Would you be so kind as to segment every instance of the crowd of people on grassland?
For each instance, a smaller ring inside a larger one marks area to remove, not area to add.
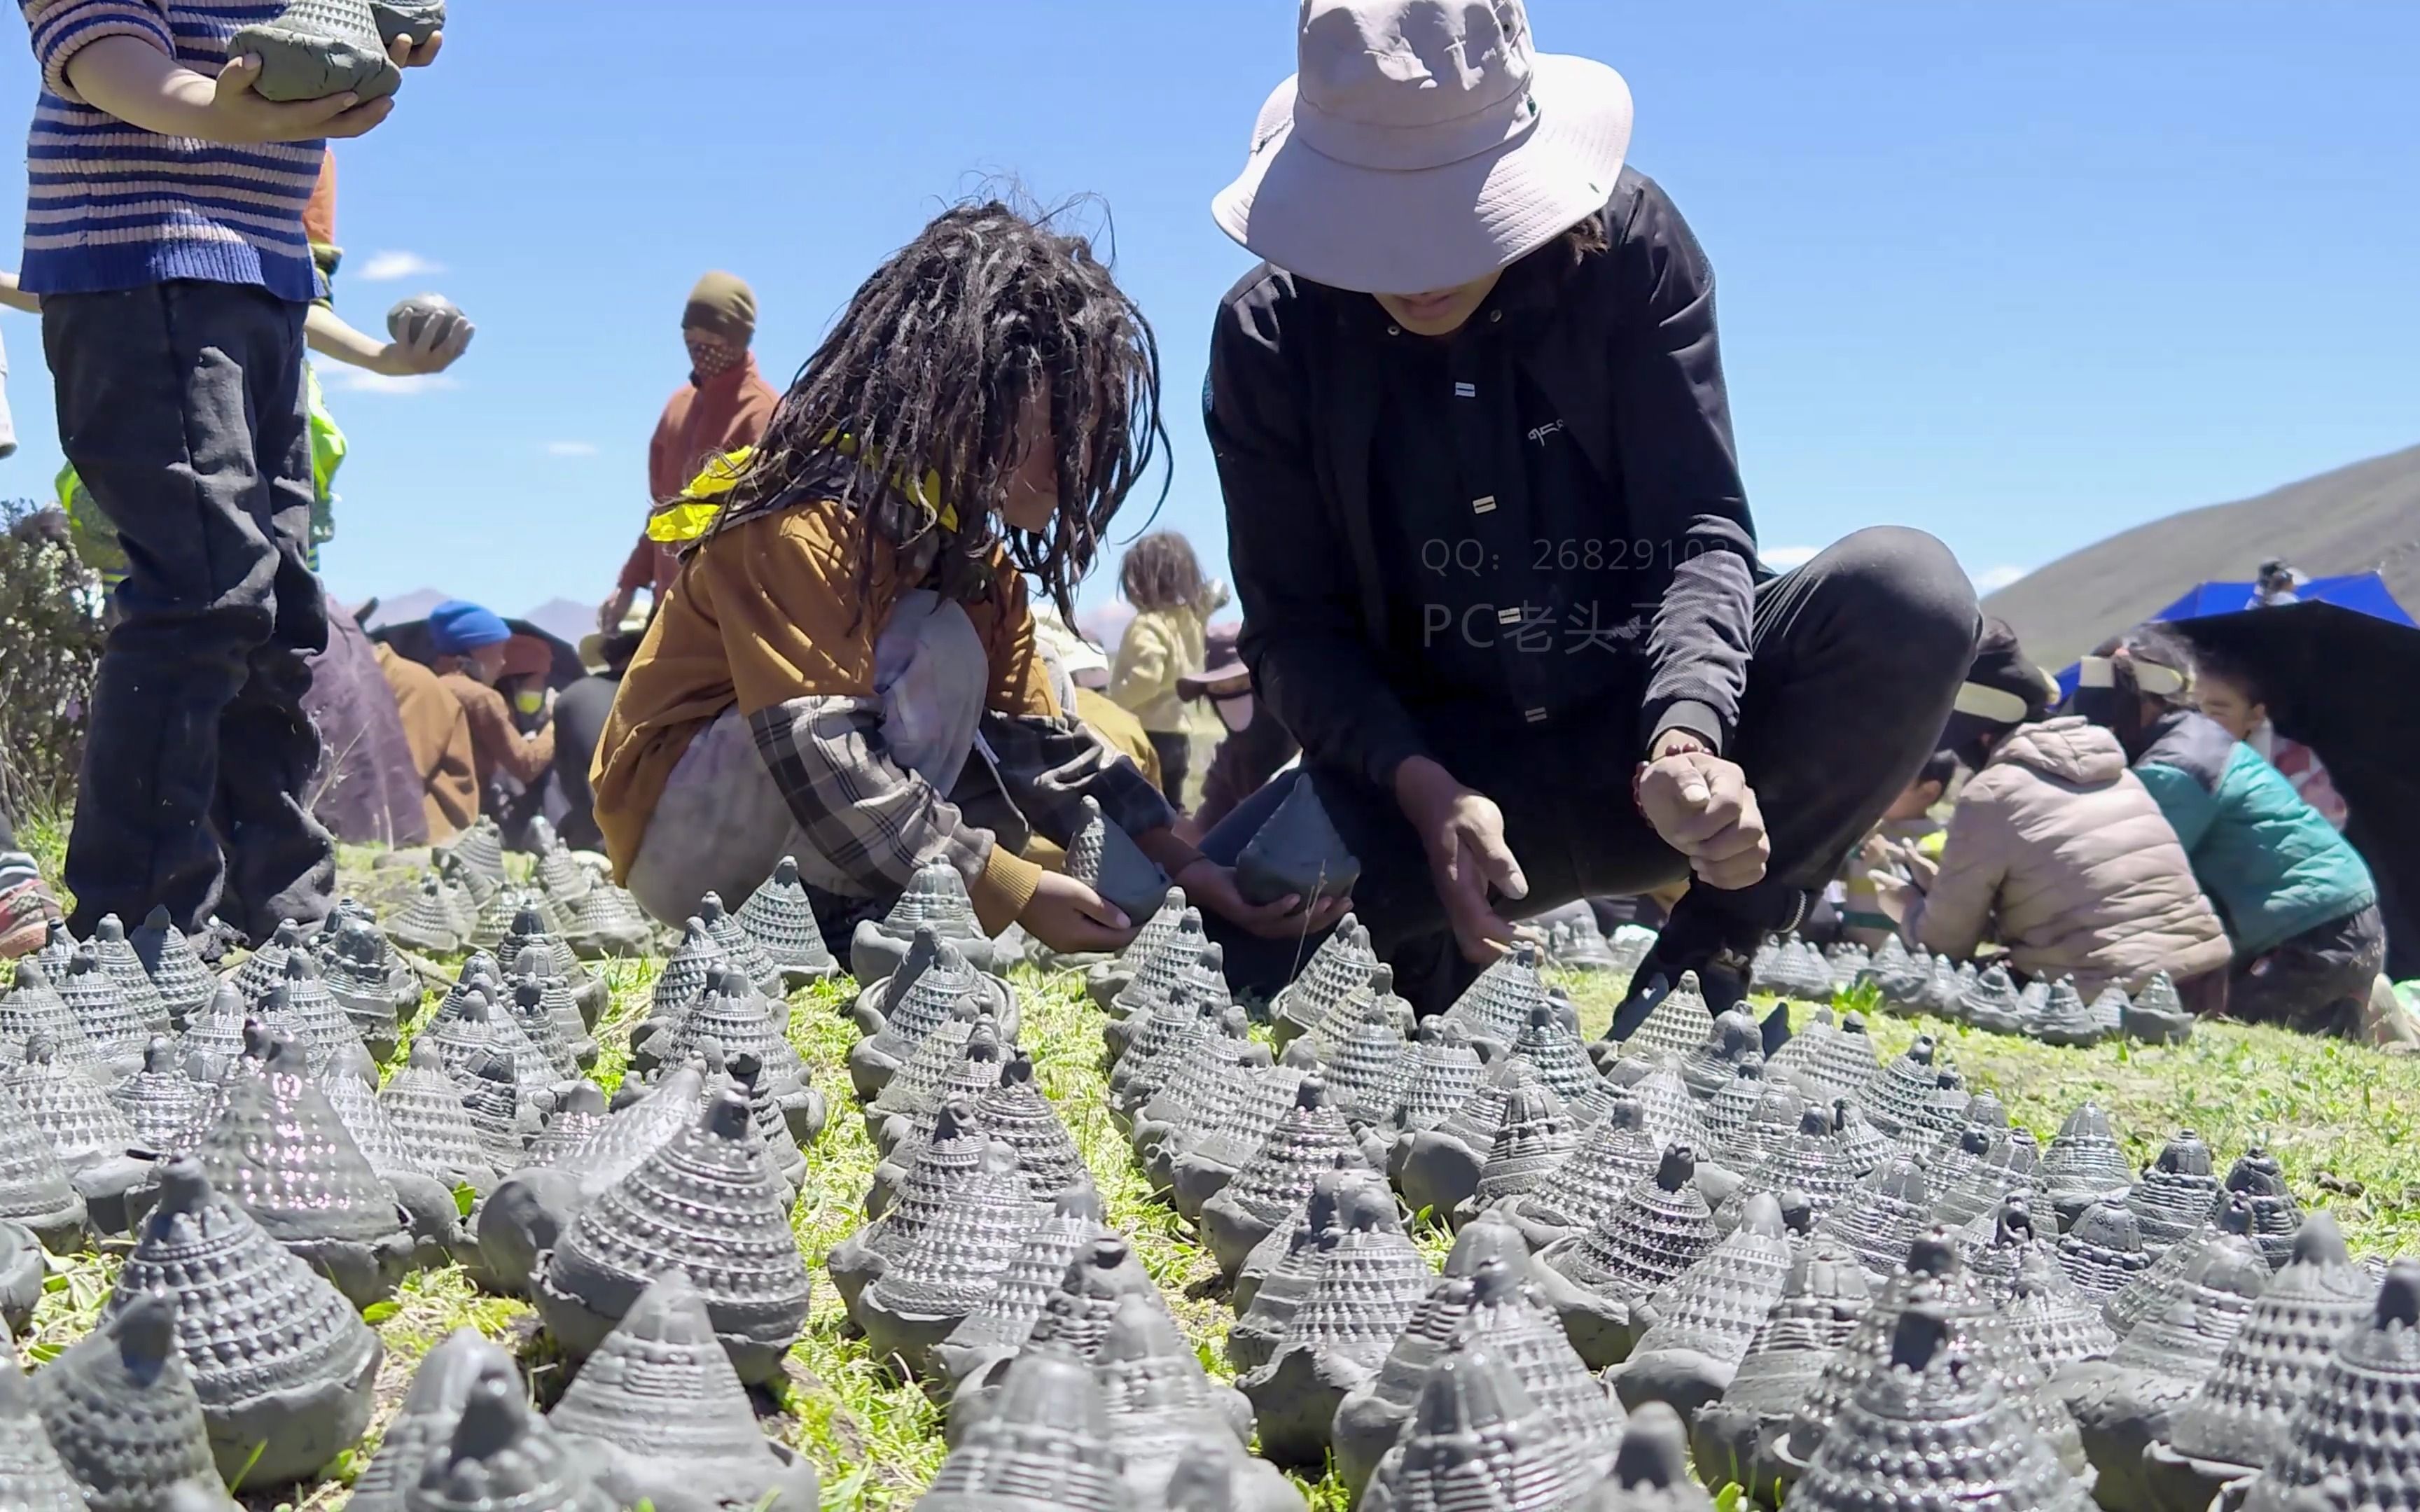
[[[681,320],[690,370],[649,446],[647,518],[568,687],[544,647],[478,605],[440,606],[411,656],[380,647],[426,835],[441,842],[484,812],[550,813],[663,920],[748,890],[788,856],[830,933],[887,907],[922,864],[949,860],[991,931],[1016,924],[1060,951],[1116,949],[1140,925],[1055,864],[1088,798],[1199,904],[1239,993],[1272,990],[1351,905],[1417,1009],[1443,1009],[1532,914],[1582,898],[1652,896],[1668,904],[1615,1035],[1692,971],[1717,1010],[1742,996],[1752,953],[1775,931],[1836,927],[1962,956],[1996,946],[2024,972],[2136,988],[2164,970],[2203,1011],[2361,1034],[2382,949],[2375,892],[2361,861],[2294,784],[2257,750],[2262,690],[2151,626],[2092,656],[2067,713],[1937,540],[1913,530],[1863,530],[1786,574],[1762,568],[1735,460],[1707,257],[1664,188],[1627,164],[1631,95],[1611,68],[1536,52],[1519,4],[1311,0],[1297,38],[1301,69],[1263,105],[1244,173],[1212,200],[1218,227],[1264,259],[1220,301],[1203,393],[1243,624],[1211,624],[1229,594],[1173,532],[1135,540],[1118,575],[1134,614],[1112,656],[1072,628],[1074,592],[1165,455],[1157,348],[1142,314],[1063,218],[992,200],[947,208],[870,275],[785,392],[754,363],[755,295],[728,273],[701,280]],[[82,133],[78,170],[37,177],[23,288],[41,308],[68,458],[125,560],[68,865],[79,928],[162,904],[215,950],[328,911],[334,857],[306,801],[321,760],[312,677],[351,641],[312,575],[314,469],[302,351],[426,372],[459,357],[334,334],[309,227],[328,135],[359,135],[392,107],[269,105],[221,54],[242,5],[213,4],[154,34],[100,0],[27,0],[46,85],[35,156]],[[1234,863],[1304,783],[1359,871],[1353,896],[1246,898]],[[24,949],[51,907],[30,865],[0,859],[0,949]],[[111,208],[163,158],[197,187],[136,225]],[[210,189],[239,144],[254,188]],[[177,447],[206,445],[225,464],[182,469]],[[1219,738],[1195,784],[1197,723]]]

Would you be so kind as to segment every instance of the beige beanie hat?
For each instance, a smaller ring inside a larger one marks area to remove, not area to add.
[[[702,329],[743,345],[752,340],[756,323],[756,300],[749,284],[732,273],[717,270],[703,275],[690,296],[683,318],[683,329]]]

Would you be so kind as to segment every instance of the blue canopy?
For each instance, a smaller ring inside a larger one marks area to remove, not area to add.
[[[2396,625],[2413,626],[2415,622],[2375,571],[2310,579],[2297,587],[2300,601],[2327,603]],[[2256,582],[2248,581],[2206,581],[2149,618],[2156,622],[2172,622],[2206,618],[2257,608]],[[2063,697],[2074,693],[2080,667],[2072,664],[2058,673],[2057,682]]]

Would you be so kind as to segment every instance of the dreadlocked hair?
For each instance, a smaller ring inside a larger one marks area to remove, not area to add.
[[[1120,587],[1124,596],[1139,609],[1159,609],[1197,604],[1204,595],[1204,583],[1197,556],[1187,539],[1181,532],[1163,531],[1141,535],[1127,550],[1121,563]]]
[[[1168,444],[1159,411],[1159,358],[1151,327],[1084,238],[1051,229],[1056,214],[1030,215],[993,198],[949,208],[861,284],[828,337],[799,370],[735,487],[724,519],[804,500],[803,489],[836,474],[827,464],[842,438],[863,466],[836,470],[840,482],[819,493],[881,527],[860,532],[859,587],[870,591],[884,538],[901,551],[935,534],[943,584],[988,582],[990,548],[1002,540],[1016,567],[1034,576],[1063,617],[1073,619],[1073,588],[1093,564],[1110,520]],[[1012,529],[999,516],[1010,481],[1024,459],[1019,422],[1029,403],[1046,404],[1058,473],[1058,508],[1045,532]],[[942,529],[939,510],[955,508],[955,530]]]

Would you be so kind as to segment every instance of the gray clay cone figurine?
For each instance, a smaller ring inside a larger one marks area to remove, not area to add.
[[[1092,1184],[1092,1174],[1064,1122],[1036,1086],[1033,1061],[1022,1050],[1008,1058],[997,1086],[978,1096],[975,1105],[976,1119],[991,1136],[1006,1143],[1014,1151],[1031,1196],[1038,1202],[1051,1203],[1064,1191]]]
[[[1005,1072],[1007,1054],[995,1022],[987,1013],[970,1023],[957,1018],[932,1033],[866,1112],[866,1123],[878,1149],[887,1156],[903,1134],[911,1130],[953,1097],[978,1098],[997,1085]]]
[[[1780,1299],[1755,1335],[1722,1399],[1701,1407],[1690,1416],[1692,1455],[1705,1479],[1766,1488],[1774,1485],[1779,1473],[1774,1449],[1830,1360],[1851,1337],[1871,1304],[1872,1293],[1864,1265],[1835,1239],[1818,1233],[1795,1256]]]
[[[589,1354],[635,1304],[650,1281],[670,1267],[683,1270],[705,1298],[718,1335],[743,1380],[760,1383],[779,1374],[781,1358],[803,1326],[809,1302],[809,1275],[789,1227],[783,1187],[755,1137],[745,1096],[727,1087],[710,1095],[695,1123],[581,1209],[534,1279],[538,1307],[550,1332],[575,1357]]]
[[[2165,971],[2156,975],[2122,1011],[2122,1030],[2133,1039],[2156,1044],[2180,1044],[2191,1037],[2195,1016],[2183,1006],[2174,983]]]
[[[90,1512],[83,1491],[50,1443],[35,1406],[33,1388],[6,1342],[0,1342],[0,1504],[22,1512]]]
[[[1714,1019],[1702,995],[1696,972],[1685,972],[1666,990],[1627,1039],[1620,1042],[1619,1053],[1622,1058],[1652,1062],[1668,1057],[1676,1060],[1685,1057],[1714,1033]]]
[[[675,1270],[650,1284],[630,1312],[584,1364],[547,1419],[575,1455],[589,1464],[598,1488],[619,1507],[650,1503],[658,1512],[721,1512],[735,1506],[771,1512],[814,1512],[819,1505],[818,1479],[813,1466],[760,1433],[745,1389],[717,1339],[704,1302],[683,1273]]]
[[[606,1096],[593,1081],[581,1080],[568,1088],[549,1115],[538,1137],[530,1146],[528,1157],[531,1167],[549,1167],[562,1165],[580,1155],[603,1129],[609,1118]]]
[[[1198,1220],[1207,1200],[1218,1195],[1241,1168],[1259,1153],[1270,1131],[1295,1104],[1309,1072],[1283,1064],[1244,1071],[1232,1099],[1206,1115],[1199,1133],[1174,1151],[1165,1151],[1176,1211]]]
[[[398,1040],[397,1004],[386,964],[384,946],[372,924],[352,919],[336,928],[322,980],[330,996],[348,1018],[354,1032],[374,1059],[382,1060],[392,1057]]]
[[[1354,915],[1347,914],[1313,953],[1299,974],[1270,1000],[1275,1037],[1280,1048],[1320,1026],[1329,1011],[1356,988],[1367,984],[1377,963],[1367,937]]]
[[[1206,1446],[1234,1451],[1239,1458],[1251,1435],[1249,1403],[1233,1388],[1212,1382],[1187,1340],[1165,1309],[1136,1296],[1122,1300],[1094,1354],[1094,1381],[1102,1392],[1111,1441],[1119,1452],[1127,1486],[1139,1507],[1161,1505],[1182,1458]],[[1247,1473],[1263,1481],[1263,1497],[1273,1488],[1292,1496],[1275,1467],[1256,1461],[1257,1469]]]
[[[350,1020],[327,989],[313,957],[304,949],[290,951],[282,977],[262,1011],[263,1020],[296,1036],[304,1047],[309,1065],[315,1070],[333,1063],[363,1064],[367,1053]]]
[[[1973,1165],[1966,1167],[1954,1185],[1937,1192],[1934,1221],[1952,1226],[1970,1225],[1995,1211],[2004,1199],[2012,1196],[2032,1196],[2040,1153],[2030,1130],[2015,1128],[2005,1131]]]
[[[1472,1196],[1514,1097],[1530,1088],[1544,1092],[1559,1116],[1562,1109],[1525,1060],[1504,1056],[1489,1068],[1478,1089],[1435,1127],[1398,1140],[1388,1157],[1388,1172],[1414,1214],[1430,1210],[1450,1223],[1458,1206]]]
[[[740,971],[756,991],[769,997],[779,998],[784,991],[778,965],[730,915],[719,894],[707,892],[701,901],[699,917],[733,968]]]
[[[2288,1426],[2285,1441],[2235,1504],[2244,1512],[2311,1512],[2319,1507],[2380,1508],[2381,1512],[2408,1512],[2417,1504],[2411,1469],[2420,1456],[2420,1427],[2415,1427],[2410,1404],[2420,1392],[2420,1264],[2405,1258],[2389,1268],[2373,1307],[2341,1336]]]
[[[256,1010],[266,1004],[270,995],[283,979],[286,965],[293,951],[305,946],[300,925],[289,918],[278,926],[270,939],[246,957],[225,980],[236,987],[249,1008]]]
[[[419,1153],[406,1143],[381,1108],[373,1088],[350,1072],[342,1070],[318,1077],[320,1090],[377,1176],[392,1189],[405,1212],[417,1245],[414,1265],[437,1266],[450,1261],[466,1238],[456,1184],[442,1180],[423,1164]]]
[[[1086,970],[1085,994],[1096,1008],[1106,1009],[1131,985],[1140,968],[1154,958],[1171,937],[1187,905],[1182,887],[1171,887],[1166,901],[1144,921],[1132,941],[1111,960],[1096,964]]]
[[[1376,1128],[1388,1134],[1416,1133],[1439,1127],[1479,1089],[1484,1077],[1484,1064],[1461,1025],[1432,1018],[1419,1026],[1405,1070],[1394,1096],[1394,1107],[1376,1121]]]
[[[2089,1206],[2059,1239],[2056,1247],[2060,1267],[2083,1293],[2104,1305],[2152,1263],[2145,1248],[2140,1228],[2121,1194]]]
[[[1736,1220],[1738,1207],[1751,1192],[1804,1194],[1818,1222],[1854,1189],[1859,1175],[1840,1140],[1834,1114],[1815,1105],[1803,1111],[1798,1131],[1768,1150],[1742,1175],[1740,1186],[1728,1196],[1716,1213],[1717,1230],[1728,1232]]]
[[[1110,1237],[1101,1221],[1099,1196],[1088,1184],[1063,1191],[1048,1212],[1031,1228],[989,1295],[935,1350],[935,1360],[944,1378],[955,1381],[1019,1350],[1078,1253],[1094,1241]]]
[[[341,1293],[264,1233],[241,1209],[211,1190],[196,1161],[170,1161],[159,1173],[160,1198],[146,1217],[103,1313],[105,1318],[156,1290],[174,1294],[178,1343],[208,1426],[211,1449],[222,1477],[256,1489],[279,1487],[310,1477],[359,1440],[367,1427],[374,1402],[367,1387],[384,1355],[381,1344]]]
[[[502,1176],[467,1109],[463,1087],[443,1072],[435,1047],[415,1042],[408,1063],[398,1069],[378,1094],[379,1105],[395,1132],[427,1172],[450,1185],[467,1185],[482,1195],[491,1191]]]
[[[1360,864],[1339,835],[1307,771],[1246,844],[1236,860],[1236,885],[1248,902],[1261,906],[1292,896],[1307,906],[1319,899],[1348,896],[1360,876]]]
[[[1112,1444],[1107,1406],[1086,1363],[1062,1345],[1048,1342],[1025,1351],[1008,1368],[985,1416],[968,1427],[916,1506],[919,1512],[1126,1512],[1135,1506],[1122,1479],[1120,1458]]]
[[[2103,1306],[2103,1319],[2121,1339],[2148,1318],[2172,1305],[2179,1278],[2214,1247],[2230,1247],[2236,1240],[2248,1244],[2253,1219],[2249,1201],[2234,1200],[2223,1203],[2213,1219],[2158,1256],[2130,1285]]]
[[[1063,1274],[1016,1356],[997,1358],[963,1380],[951,1400],[946,1436],[954,1445],[963,1442],[970,1428],[988,1416],[999,1404],[1001,1389],[1015,1362],[1046,1349],[1064,1349],[1090,1368],[1121,1308],[1132,1298],[1164,1310],[1165,1299],[1124,1240],[1112,1237],[1095,1240],[1083,1247]]]
[[[2249,1203],[2252,1218],[2251,1236],[2273,1270],[2281,1269],[2290,1258],[2294,1238],[2303,1221],[2302,1209],[2286,1181],[2278,1161],[2262,1149],[2247,1149],[2229,1168],[2212,1211],[2225,1208],[2233,1196],[2241,1196]]]
[[[1279,1119],[1256,1153],[1202,1210],[1204,1239],[1222,1270],[1232,1276],[1257,1244],[1308,1196],[1313,1180],[1342,1153],[1358,1162],[1361,1151],[1341,1115],[1328,1102],[1323,1081],[1308,1076],[1299,1086],[1294,1108]]]
[[[519,1381],[485,1374],[472,1383],[450,1438],[430,1452],[418,1482],[405,1490],[404,1512],[613,1512],[616,1503],[595,1485],[584,1458],[528,1406]]]
[[[2030,1208],[2022,1195],[2009,1195],[1993,1214],[1990,1242],[1967,1253],[1971,1269],[1983,1294],[1998,1305],[2015,1336],[2046,1375],[2071,1364],[2105,1358],[2118,1342],[2102,1316],[2102,1301],[2081,1290],[2059,1265],[2055,1247],[2037,1232]]]
[[[2209,1377],[2172,1419],[2169,1434],[2148,1450],[2147,1470],[2161,1506],[2208,1504],[2224,1485],[2249,1476],[2290,1447],[2295,1417],[2335,1355],[2338,1343],[2372,1314],[2379,1288],[2350,1259],[2334,1217],[2318,1212],[2305,1223],[2297,1237],[2293,1257],[2256,1302]]]
[[[421,1360],[398,1411],[383,1429],[378,1449],[354,1483],[347,1512],[403,1512],[405,1492],[417,1485],[431,1456],[448,1445],[473,1386],[485,1377],[511,1383],[519,1379],[510,1355],[469,1327],[456,1329]]]
[[[0,1086],[0,1219],[24,1227],[49,1251],[65,1254],[81,1245],[88,1217],[86,1204],[59,1157],[32,1118],[4,1086]]]
[[[1163,871],[1139,850],[1125,831],[1104,816],[1097,800],[1088,795],[1081,800],[1081,811],[1065,849],[1064,874],[1091,888],[1132,919],[1150,918],[1166,899],[1171,883]]]
[[[845,1306],[854,1311],[865,1288],[939,1218],[981,1170],[988,1141],[975,1121],[972,1099],[955,1096],[943,1103],[936,1116],[934,1133],[909,1165],[893,1196],[878,1216],[837,1244],[827,1257],[826,1267]]]
[[[1590,1061],[1575,1027],[1564,1021],[1562,1010],[1553,1003],[1541,1003],[1531,1008],[1525,1026],[1512,1047],[1511,1054],[1529,1063],[1540,1080],[1568,1105],[1587,1096],[1603,1081]]]
[[[1714,1501],[1690,1477],[1686,1433],[1681,1417],[1659,1403],[1649,1403],[1630,1422],[1621,1436],[1610,1473],[1606,1479],[1573,1504],[1573,1512],[1714,1512]]]
[[[157,1293],[134,1299],[34,1375],[34,1403],[54,1448],[82,1489],[91,1512],[153,1512],[172,1486],[187,1481],[217,1484],[203,1412],[178,1346],[175,1299]]]
[[[1508,1049],[1528,1025],[1532,1011],[1547,1002],[1545,988],[1538,969],[1539,956],[1534,943],[1520,942],[1480,973],[1448,1011],[1448,1020],[1460,1024],[1475,1041],[1498,1049]]]
[[[1044,1211],[1028,1190],[1013,1147],[991,1139],[972,1178],[958,1189],[954,1199],[862,1292],[853,1312],[877,1356],[900,1358],[914,1374],[937,1374],[936,1348],[990,1297]]]
[[[733,917],[781,971],[786,987],[793,990],[839,975],[840,966],[830,951],[799,878],[797,860],[784,856],[772,872]]]
[[[188,1017],[209,1003],[216,983],[184,935],[176,929],[165,907],[156,907],[128,941],[167,1010],[172,1026],[180,1029]]]
[[[1265,1366],[1324,1266],[1331,1248],[1329,1242],[1342,1224],[1340,1210],[1349,1190],[1369,1184],[1373,1173],[1342,1165],[1318,1175],[1307,1200],[1255,1250],[1234,1280],[1231,1301],[1237,1316],[1226,1340],[1226,1355],[1240,1375]]]
[[[1871,1278],[1880,1283],[1895,1274],[1914,1240],[1931,1224],[1932,1196],[1922,1166],[1911,1158],[1896,1155],[1876,1167],[1818,1224],[1817,1232],[1838,1240],[1855,1255]]]
[[[1680,1059],[1678,1069],[1692,1095],[1709,1101],[1744,1072],[1762,1076],[1764,1063],[1761,1027],[1756,1018],[1744,1008],[1736,1008],[1715,1017],[1713,1030],[1701,1043]]]
[[[1518,1088],[1506,1103],[1504,1118],[1471,1196],[1456,1207],[1450,1218],[1455,1227],[1470,1221],[1480,1212],[1535,1190],[1568,1156],[1577,1142],[1571,1122],[1552,1089],[1541,1084]]]
[[[206,1007],[190,1017],[177,1045],[188,1075],[206,1087],[218,1087],[245,1053],[245,1027],[248,1012],[235,988],[221,983]]]
[[[108,1097],[132,1126],[136,1147],[160,1154],[172,1155],[189,1152],[200,1139],[203,1123],[215,1111],[211,1095],[185,1075],[173,1042],[164,1036],[154,1036],[146,1047],[143,1070],[113,1088]]]
[[[1123,1062],[1132,1051],[1132,1039],[1148,1017],[1181,984],[1190,981],[1202,953],[1207,946],[1200,910],[1187,907],[1179,916],[1175,926],[1158,949],[1141,960],[1133,977],[1107,1006],[1112,1017],[1104,1026],[1105,1068]]]
[[[920,868],[884,918],[862,921],[851,936],[850,972],[860,983],[870,983],[894,972],[917,927],[930,924],[941,937],[952,939],[979,969],[1000,975],[1010,965],[1009,954],[987,937],[976,917],[961,873],[948,860],[938,859]]]
[[[1686,1415],[1726,1392],[1760,1326],[1781,1298],[1794,1254],[1776,1198],[1761,1192],[1747,1200],[1739,1227],[1705,1256],[1633,1309],[1634,1340],[1624,1362],[1613,1370],[1609,1381],[1625,1406],[1633,1411],[1657,1400]]]
[[[368,1306],[392,1295],[411,1255],[412,1236],[392,1188],[379,1178],[318,1088],[304,1073],[302,1054],[290,1039],[278,1034],[262,1045],[256,1073],[232,1082],[223,1109],[196,1149],[196,1158],[214,1191],[241,1206],[271,1238],[330,1278],[356,1306]]]
[[[110,970],[100,954],[99,939],[79,948],[63,980],[56,985],[62,998],[101,1057],[124,1073],[139,1064],[144,1045],[155,1029],[155,1014],[130,996],[119,975]]]
[[[1347,1396],[1369,1385],[1435,1278],[1425,1260],[1400,1229],[1391,1198],[1376,1181],[1352,1181],[1345,1172],[1334,1226],[1322,1241],[1318,1275],[1280,1337],[1270,1360],[1237,1383],[1253,1406],[1263,1457],[1283,1466],[1317,1466],[1326,1456],[1337,1412]]]
[[[2074,1048],[2085,1048],[2099,1042],[2104,1031],[2080,995],[2071,978],[2064,978],[2052,985],[2042,1011],[2033,1026],[2033,1035],[2047,1044]]]
[[[2207,1222],[2221,1187],[2211,1150],[2194,1131],[2184,1128],[2164,1145],[2159,1156],[2141,1175],[2129,1196],[2147,1247],[2160,1252],[2197,1232]]]
[[[421,887],[389,927],[390,936],[398,946],[428,955],[447,955],[460,949],[464,942],[446,907],[439,879],[432,875],[425,878]]]
[[[2089,1100],[2076,1106],[2043,1153],[2036,1173],[2036,1190],[2045,1201],[2055,1206],[2063,1223],[2071,1224],[2090,1205],[2113,1195],[2121,1196],[2133,1185],[2135,1174],[2126,1159],[2104,1112]]]
[[[1342,1112],[1356,1127],[1367,1127],[1383,1121],[1393,1109],[1395,1100],[1409,1071],[1406,1060],[1412,1049],[1374,995],[1365,1000],[1352,1028],[1322,1071]]]
[[[1885,1135],[1894,1138],[1919,1121],[1923,1103],[1936,1085],[1937,1044],[1931,1035],[1918,1036],[1902,1057],[1885,1065],[1859,1092],[1854,1100],[1869,1122]]]
[[[0,1057],[11,1061],[23,1061],[27,1047],[37,1037],[51,1040],[60,1064],[81,1067],[91,1066],[103,1077],[113,1074],[40,964],[29,957],[15,964],[12,988],[0,997]]]
[[[1535,1186],[1513,1200],[1510,1214],[1535,1249],[1594,1227],[1620,1200],[1636,1181],[1652,1174],[1660,1163],[1663,1149],[1645,1129],[1644,1111],[1634,1097],[1617,1093],[1607,1113],[1591,1127],[1567,1156]]]
[[[1637,1181],[1592,1228],[1552,1245],[1541,1256],[1548,1273],[1541,1278],[1574,1343],[1591,1369],[1602,1369],[1622,1359],[1633,1338],[1632,1308],[1709,1253],[1718,1242],[1712,1215],[1695,1183],[1696,1161],[1688,1147],[1671,1146],[1665,1150],[1655,1173]]]
[[[916,931],[897,971],[861,991],[853,1013],[863,1039],[848,1054],[851,1080],[861,1101],[875,1100],[926,1037],[947,1021],[961,1002],[984,996],[978,973],[953,943],[944,942],[929,925]]]
[[[2052,1448],[1989,1371],[1960,1356],[1957,1323],[1947,1307],[1929,1303],[1913,1305],[1898,1318],[1886,1364],[1869,1377],[1846,1402],[1790,1493],[1789,1506],[1817,1512],[1861,1512],[1885,1506],[1896,1512],[1956,1512],[1974,1507],[2084,1512],[2092,1505],[2082,1487],[2066,1473]]]
[[[634,898],[623,888],[599,882],[581,900],[570,933],[571,943],[584,960],[628,959],[649,952],[656,936],[656,927],[640,910]]]
[[[27,1043],[27,1062],[0,1072],[0,1092],[11,1098],[55,1154],[87,1206],[89,1220],[97,1232],[118,1233],[127,1228],[126,1195],[148,1175],[146,1163],[132,1154],[138,1140],[132,1123],[85,1071],[57,1065],[50,1041],[39,1036]]]
[[[1559,1512],[1586,1486],[1595,1466],[1583,1444],[1554,1429],[1546,1414],[1510,1365],[1481,1340],[1469,1340],[1440,1359],[1428,1375],[1401,1439],[1377,1466],[1360,1504],[1373,1512],[1430,1512],[1466,1505],[1504,1512]]]

